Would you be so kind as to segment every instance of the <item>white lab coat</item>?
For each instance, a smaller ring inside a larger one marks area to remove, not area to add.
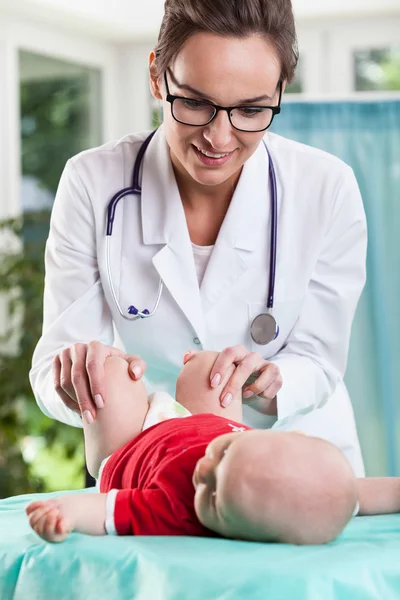
[[[240,343],[279,365],[284,384],[278,395],[278,427],[296,428],[328,439],[343,450],[358,476],[363,474],[363,465],[350,401],[343,382],[352,320],[365,280],[366,224],[362,201],[353,172],[344,162],[328,154],[268,132],[265,137],[277,175],[278,201],[278,240],[274,314],[281,330],[278,338],[266,346],[258,346],[250,337],[250,323],[266,306],[269,281],[270,229],[270,199],[267,152],[262,142],[244,167],[210,259],[200,290],[196,275],[192,249],[180,196],[171,166],[162,126],[146,150],[142,171],[142,196],[127,196],[117,207],[111,246],[112,277],[119,302],[125,311],[132,303],[141,310],[153,308],[161,276],[165,286],[158,311],[152,318],[129,322],[122,318],[113,302],[106,269],[106,210],[111,197],[120,189],[131,185],[133,163],[146,133],[130,135],[120,140],[79,154],[67,163],[55,200],[47,245],[43,335],[35,350],[30,378],[39,407],[48,415],[68,424],[81,426],[81,418],[65,407],[54,390],[51,369],[52,358],[63,349],[77,342],[100,341],[139,355],[148,363],[145,380],[148,392],[162,389],[174,395],[176,377],[182,365],[182,355],[190,349],[220,349]],[[245,406],[245,423],[260,427],[271,427],[273,420]]]

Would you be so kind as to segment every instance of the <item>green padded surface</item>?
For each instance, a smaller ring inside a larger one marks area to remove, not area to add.
[[[73,534],[62,544],[50,544],[43,541],[30,529],[24,510],[27,503],[33,499],[50,497],[58,494],[43,494],[14,497],[0,501],[0,600],[7,600],[132,600],[218,600],[241,599],[268,600],[400,600],[400,515],[354,518],[337,542],[323,546],[299,547],[283,545],[250,543],[226,540],[173,537],[95,537]]]

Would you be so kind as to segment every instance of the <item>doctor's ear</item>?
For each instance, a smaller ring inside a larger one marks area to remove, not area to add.
[[[151,91],[154,98],[161,100],[163,99],[162,92],[162,76],[159,75],[156,63],[155,51],[152,51],[149,56],[150,87]]]

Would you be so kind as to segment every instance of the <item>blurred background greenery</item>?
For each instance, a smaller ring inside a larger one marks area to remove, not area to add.
[[[27,206],[20,217],[2,222],[0,227],[3,238],[12,240],[0,256],[0,292],[7,300],[8,317],[6,330],[0,341],[0,498],[30,492],[81,488],[85,485],[83,439],[82,430],[70,427],[46,417],[38,408],[29,383],[28,374],[34,349],[41,334],[44,278],[44,250],[49,228],[51,206],[61,173],[68,158],[87,147],[88,100],[89,90],[87,73],[83,72],[73,76],[35,80],[27,77],[20,86],[22,171],[25,182],[34,183],[36,195],[41,192],[42,202],[34,207]]]
[[[82,431],[47,418],[38,408],[29,384],[28,374],[34,348],[41,333],[43,285],[44,275],[43,259],[44,245],[49,223],[49,210],[26,213],[21,218],[1,223],[1,227],[20,239],[19,250],[0,257],[0,293],[7,294],[9,314],[8,327],[1,341],[8,351],[0,350],[0,396],[2,400],[0,407],[0,498],[33,491],[51,491],[59,489],[79,488],[84,486],[84,458]]]

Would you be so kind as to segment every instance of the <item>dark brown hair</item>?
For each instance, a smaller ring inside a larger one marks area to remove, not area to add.
[[[202,32],[209,32],[228,37],[243,38],[253,34],[261,35],[274,46],[281,63],[281,79],[289,82],[293,79],[298,59],[297,41],[291,0],[165,0],[164,14],[155,51],[157,74],[162,75],[171,64],[186,40],[195,33]]]

